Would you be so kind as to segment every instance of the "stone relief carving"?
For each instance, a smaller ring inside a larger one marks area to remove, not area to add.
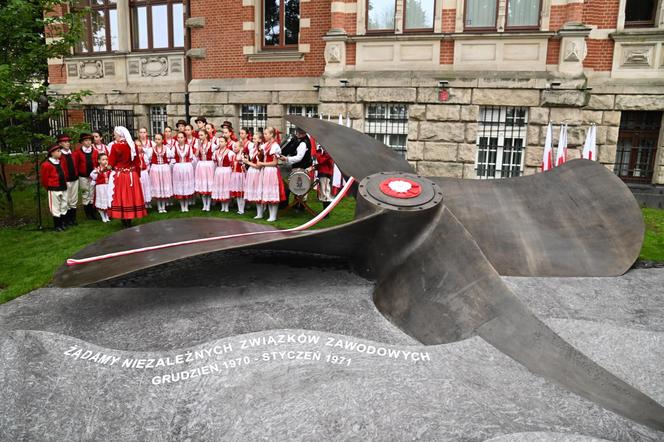
[[[140,59],[141,69],[141,76],[146,77],[153,77],[166,76],[168,73],[168,61],[166,57],[145,57]]]
[[[340,45],[336,44],[332,45],[328,45],[325,51],[325,58],[327,63],[340,63],[342,58]]]
[[[77,77],[78,75],[78,67],[76,64],[72,63],[67,65],[67,73],[68,77]]]
[[[128,63],[128,74],[131,75],[139,75],[140,73],[140,65],[138,60],[130,60]]]
[[[587,47],[584,41],[575,41],[574,40],[566,42],[564,56],[563,60],[566,62],[580,62],[584,60],[587,54]]]
[[[652,46],[623,46],[622,51],[622,65],[628,67],[650,67],[652,64],[652,55],[654,47]]]
[[[104,71],[106,76],[114,76],[115,74],[115,62],[111,61],[107,61],[109,62],[104,62]]]
[[[98,79],[104,77],[103,68],[103,64],[101,60],[88,60],[79,62],[79,79]]]
[[[173,73],[181,73],[183,69],[182,64],[182,59],[180,58],[171,58],[170,61],[170,72]]]

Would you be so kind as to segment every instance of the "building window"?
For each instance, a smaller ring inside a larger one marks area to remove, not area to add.
[[[75,52],[79,54],[98,53],[110,52],[118,50],[118,27],[117,12],[115,0],[83,0],[77,4],[77,7],[84,8],[90,8],[90,13],[85,15],[83,26],[84,24],[83,40],[75,47]]]
[[[171,49],[184,47],[184,13],[182,1],[164,0],[136,0],[131,2],[131,23],[132,45],[133,50]]]
[[[651,183],[652,179],[657,151],[657,144],[663,112],[634,111],[636,112],[622,112],[614,172],[622,179],[627,182]]]
[[[150,106],[150,120],[151,136],[154,136],[156,134],[163,134],[164,129],[167,125],[167,113],[165,105],[157,105],[155,106]]]
[[[240,124],[240,128],[247,127],[253,134],[258,130],[263,130],[267,125],[267,105],[260,105],[254,104],[252,105],[241,105]]]
[[[433,30],[434,24],[435,8],[436,0],[405,0],[404,5],[404,25],[406,31],[421,30]]]
[[[478,123],[478,136],[477,140],[478,152],[476,170],[478,178],[484,179],[491,178],[502,178],[519,176],[522,174],[523,150],[526,143],[527,115],[527,109],[523,107],[509,107],[489,106],[480,108],[480,117]]]
[[[408,106],[405,104],[395,104],[374,103],[367,105],[365,125],[365,133],[393,149],[405,158],[406,152],[408,129]]]
[[[488,30],[495,30],[496,26],[496,12],[497,0],[466,0],[464,15],[465,29]]]
[[[367,0],[367,31],[394,31],[395,27],[395,21],[396,1],[388,0]]]
[[[656,10],[658,2],[657,0],[626,0],[625,13],[625,27],[653,27],[655,24]]]
[[[311,105],[288,105],[287,110],[287,115],[299,115],[312,118],[318,118],[318,105],[315,104]],[[286,131],[290,135],[294,135],[295,130],[296,126],[291,123],[287,121]]]
[[[294,47],[298,45],[299,36],[300,8],[300,0],[263,0],[263,21],[264,29],[263,48],[274,49]]]
[[[535,1],[531,0],[507,0],[507,29],[522,28],[539,28],[540,6],[541,2],[539,0]]]

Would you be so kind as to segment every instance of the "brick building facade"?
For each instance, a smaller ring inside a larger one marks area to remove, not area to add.
[[[186,92],[190,116],[204,115],[215,124],[228,119],[236,125],[287,127],[284,116],[289,113],[348,117],[354,128],[379,138],[407,157],[422,174],[475,178],[501,177],[535,173],[542,157],[546,125],[553,123],[555,144],[560,124],[567,123],[570,157],[578,157],[590,124],[597,125],[598,159],[629,182],[664,184],[664,0],[191,0],[189,8],[179,0],[99,0],[94,3],[90,37],[71,57],[50,62],[51,89],[56,92],[89,89],[95,93],[84,100],[84,109],[123,109],[133,111],[136,126],[148,126],[150,133],[186,115]]]

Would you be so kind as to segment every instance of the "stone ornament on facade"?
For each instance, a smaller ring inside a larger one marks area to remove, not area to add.
[[[580,62],[584,60],[587,54],[587,46],[585,41],[568,41],[565,46],[565,50],[564,61],[569,62]]]
[[[622,66],[629,67],[650,67],[652,64],[653,57],[652,57],[654,46],[627,46],[623,45],[622,50]]]
[[[168,61],[166,57],[145,57],[140,59],[141,69],[141,76],[146,77],[153,77],[166,76],[168,73]]]
[[[171,73],[181,73],[183,69],[182,63],[182,59],[180,58],[171,58],[170,61],[170,69]]]
[[[328,45],[325,51],[325,58],[327,63],[341,63],[341,59],[342,57],[341,52],[341,48],[339,44],[334,44],[332,45]]]
[[[140,75],[140,67],[139,60],[132,60],[128,61],[128,75]]]
[[[98,79],[104,77],[103,68],[103,64],[101,60],[87,60],[79,62],[79,79]]]

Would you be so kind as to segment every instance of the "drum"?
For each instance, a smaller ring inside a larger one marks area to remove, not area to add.
[[[310,176],[306,173],[304,169],[294,169],[291,173],[288,179],[288,187],[291,193],[298,196],[302,196],[307,194],[311,189],[312,185],[312,181]]]

